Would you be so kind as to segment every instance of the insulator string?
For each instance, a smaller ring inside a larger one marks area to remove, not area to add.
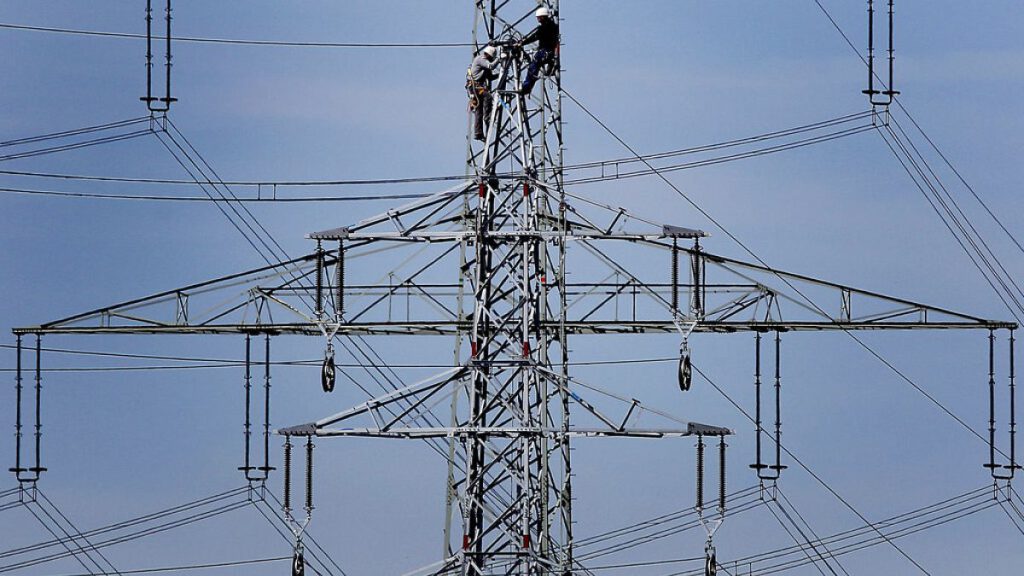
[[[291,436],[287,434],[284,446],[284,496],[283,509],[286,516],[290,517],[290,513],[292,509],[291,504],[291,493],[292,447]]]
[[[697,450],[696,467],[697,476],[696,487],[696,509],[699,515],[703,512],[704,492],[704,458],[705,446],[702,434],[698,435],[697,445],[696,446]]]

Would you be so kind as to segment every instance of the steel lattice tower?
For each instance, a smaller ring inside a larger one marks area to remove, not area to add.
[[[467,185],[453,190],[463,204],[454,230],[426,230],[445,222],[442,218],[414,233],[400,224],[399,236],[458,242],[460,251],[455,357],[457,367],[439,383],[453,388],[449,426],[443,430],[404,429],[399,435],[409,437],[447,436],[449,463],[444,566],[435,573],[490,574],[570,574],[574,570],[570,439],[576,435],[653,436],[726,435],[729,429],[689,424],[681,429],[636,430],[599,416],[601,427],[584,430],[570,425],[570,402],[583,402],[569,391],[567,256],[569,236],[595,241],[622,238],[609,231],[568,221],[562,178],[563,154],[560,71],[557,57],[529,96],[521,93],[531,55],[517,45],[522,24],[532,18],[538,2],[476,1],[473,45],[501,47],[485,141],[477,145],[468,137]],[[304,427],[285,429],[284,434],[349,435],[325,427],[359,416],[359,408]],[[310,235],[318,241],[385,240],[383,236],[343,228]],[[414,388],[401,398],[414,404],[404,415],[413,416],[429,388]],[[395,431],[378,426],[365,435],[395,435]],[[699,232],[679,228],[673,235],[693,237]],[[558,2],[543,3],[557,18]],[[458,516],[461,530],[453,526]]]
[[[564,187],[561,70],[557,58],[528,97],[520,94],[530,55],[515,45],[539,5],[536,0],[475,0],[474,44],[500,46],[500,63],[485,143],[467,140],[467,179],[449,189],[348,226],[308,234],[318,244],[314,253],[113,305],[34,326],[18,328],[18,410],[21,406],[21,336],[57,334],[184,334],[229,335],[245,341],[246,447],[243,471],[250,482],[265,483],[269,471],[271,337],[318,337],[327,342],[323,378],[325,391],[334,389],[335,347],[357,359],[385,362],[366,342],[372,336],[438,337],[455,341],[451,368],[413,384],[390,378],[382,394],[337,414],[276,431],[286,437],[372,437],[422,440],[447,457],[446,514],[443,558],[414,574],[562,574],[586,571],[573,557],[572,472],[570,442],[577,437],[633,437],[726,436],[730,429],[684,421],[627,397],[615,413],[582,397],[579,380],[570,373],[568,338],[584,334],[676,335],[685,343],[678,371],[689,373],[688,338],[695,333],[754,333],[757,351],[755,388],[760,408],[760,347],[762,334],[774,333],[776,352],[775,464],[761,461],[761,409],[757,413],[757,475],[770,479],[779,472],[778,349],[780,334],[795,331],[915,330],[919,329],[1014,330],[1017,324],[991,320],[708,253],[699,243],[706,233],[655,221],[566,192]],[[263,467],[249,460],[250,339],[265,338]],[[346,261],[411,247],[411,254],[389,271],[387,284],[346,279]],[[19,415],[15,474],[21,482],[35,482],[40,471],[38,417],[34,468],[23,468]],[[193,177],[199,187],[228,188],[199,158]],[[38,411],[41,361],[36,351],[36,406]],[[558,0],[541,3],[558,17]],[[806,305],[807,294],[831,306]],[[175,139],[162,116],[163,138]],[[669,427],[646,426],[652,415]],[[404,302],[404,318],[392,312]],[[663,266],[650,266],[652,252]],[[624,250],[644,255],[634,261]],[[185,157],[195,149],[179,147]]]
[[[565,220],[562,181],[562,126],[560,88],[560,64],[556,59],[532,96],[520,96],[526,59],[506,48],[494,92],[496,100],[482,147],[470,150],[468,165],[479,186],[478,203],[467,212],[475,249],[472,279],[474,308],[472,329],[468,335],[472,357],[469,426],[486,426],[490,423],[505,422],[525,429],[558,430],[562,434],[514,436],[489,449],[487,437],[475,436],[466,441],[467,458],[463,494],[465,574],[482,574],[489,559],[515,558],[507,573],[531,573],[571,570],[572,530],[568,389],[551,375],[568,376],[568,358],[564,325],[566,300],[561,279],[565,277]],[[477,0],[475,9],[474,44],[498,45],[516,38],[515,23],[531,20],[536,4]],[[493,490],[509,479],[513,487],[506,503]],[[557,0],[548,6],[558,15]]]

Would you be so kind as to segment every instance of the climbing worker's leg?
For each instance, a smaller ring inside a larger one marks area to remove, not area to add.
[[[538,49],[533,58],[528,69],[527,75],[522,87],[522,94],[527,95],[531,93],[534,85],[541,73],[542,69],[551,56],[550,50]]]
[[[474,125],[475,139],[481,141],[485,140],[486,125],[491,114],[492,108],[492,103],[490,91],[480,91],[477,96],[477,105],[475,111]]]

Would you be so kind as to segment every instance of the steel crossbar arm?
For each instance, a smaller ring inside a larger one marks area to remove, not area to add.
[[[836,331],[905,330],[1008,330],[1017,328],[1016,323],[984,320],[972,321],[928,321],[910,322],[888,321],[843,322],[819,321],[702,321],[694,327],[693,332],[699,333]],[[156,335],[179,334],[231,335],[258,334],[313,336],[322,336],[320,325],[313,323],[290,323],[286,324],[227,324],[196,326],[150,325],[128,326],[31,326],[12,329],[13,334],[40,334],[44,335],[67,334],[147,334]],[[450,336],[472,328],[471,320],[441,322],[373,322],[342,324],[337,333],[342,334],[371,336],[418,335]],[[659,321],[648,320],[594,321],[568,321],[563,325],[569,334],[641,334],[678,333],[675,321],[667,319]],[[557,331],[561,325],[556,322],[544,322],[539,326],[546,331]]]
[[[460,231],[384,232],[353,232],[346,228],[308,235],[311,239],[325,240],[336,240],[340,239],[405,242],[457,242],[476,239],[480,237],[503,240],[518,241],[532,239],[551,241],[562,239],[570,241],[577,240],[599,240],[654,241],[667,237],[662,233],[631,233],[627,232],[617,233],[587,232],[577,231],[566,233],[538,230],[508,230],[488,231],[484,233],[464,230]]]
[[[420,221],[417,226],[403,227],[400,218],[423,211],[429,215],[436,214],[441,210],[451,205],[453,201],[461,199],[475,184],[471,181],[466,181],[446,190],[434,194],[426,198],[412,202],[352,225],[308,234],[306,238],[318,240],[337,240],[348,239],[351,234],[359,232],[380,224],[391,222],[401,232],[409,232],[426,226],[435,224],[435,222],[426,223],[426,217]]]
[[[468,438],[472,437],[493,438],[546,438],[550,439],[596,437],[653,438],[686,437],[691,436],[726,436],[734,434],[732,429],[696,423],[688,423],[685,428],[671,429],[641,428],[620,430],[600,428],[572,428],[567,431],[556,428],[526,427],[478,427],[392,428],[385,430],[377,428],[349,428],[341,429],[319,428],[312,424],[302,425],[278,430],[277,435],[329,437],[364,437],[404,439],[451,438]]]

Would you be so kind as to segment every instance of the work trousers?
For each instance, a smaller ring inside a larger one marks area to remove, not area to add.
[[[481,90],[477,92],[477,104],[475,109],[474,124],[475,138],[483,140],[486,130],[486,125],[490,118],[493,104],[490,90]]]
[[[546,49],[538,49],[535,53],[528,69],[527,75],[522,88],[524,93],[530,93],[533,87],[541,73],[542,69],[551,61],[554,55],[554,51]]]

